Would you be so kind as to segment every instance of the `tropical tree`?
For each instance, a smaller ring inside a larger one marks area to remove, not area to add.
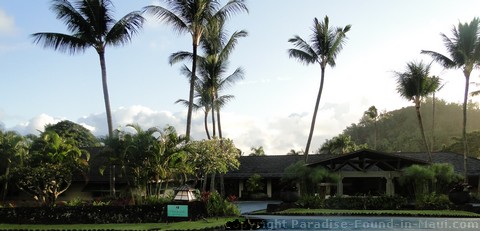
[[[209,20],[216,18],[223,21],[229,18],[232,14],[243,11],[248,12],[248,9],[245,3],[245,0],[231,0],[223,6],[216,0],[166,0],[164,1],[167,5],[167,8],[155,5],[146,6],[144,9],[145,12],[152,15],[159,20],[170,24],[179,32],[188,32],[192,38],[192,63],[189,94],[188,104],[189,103],[187,115],[186,138],[190,138],[191,123],[194,98],[194,91],[196,79],[197,57],[198,47]]]
[[[377,108],[375,106],[371,106],[368,110],[364,112],[364,116],[370,121],[373,121],[374,127],[374,148],[372,149],[376,150],[377,148],[377,133],[378,135],[377,127],[377,123],[379,116]]]
[[[251,147],[251,154],[250,152],[249,156],[265,156],[265,152],[263,148],[263,146],[258,146],[260,147],[255,148],[257,147]]]
[[[297,151],[295,149],[291,149],[287,154],[288,155],[299,155],[303,154],[303,150]]]
[[[53,206],[58,196],[67,190],[71,186],[73,174],[81,174],[85,176],[88,168],[89,153],[85,150],[79,148],[74,140],[67,138],[63,138],[53,131],[44,131],[39,138],[35,140],[30,149],[30,157],[23,166],[19,166],[15,168],[12,175],[15,177],[17,187],[23,191],[30,195],[44,205]]]
[[[444,67],[450,69],[461,69],[465,78],[464,98],[463,105],[463,117],[462,130],[464,161],[464,178],[465,182],[468,182],[467,171],[467,164],[468,148],[467,133],[466,129],[467,125],[467,108],[470,79],[470,75],[473,69],[477,67],[480,61],[480,19],[476,17],[469,23],[459,23],[457,27],[454,26],[452,30],[453,37],[449,37],[441,32],[441,37],[442,37],[449,56],[447,56],[438,52],[427,50],[422,50],[421,53],[430,55],[433,59]]]
[[[9,189],[9,185],[11,177],[11,171],[12,167],[17,166],[22,166],[25,157],[28,152],[29,145],[26,139],[22,136],[16,132],[12,131],[8,131],[4,132],[0,131],[0,159],[1,163],[0,166],[5,166],[1,168],[4,169],[2,176],[0,178],[3,182],[3,189],[2,200],[4,204]]]
[[[427,65],[422,62],[408,62],[405,72],[395,72],[397,79],[397,92],[404,98],[414,103],[419,126],[425,149],[428,154],[429,158],[429,162],[432,162],[432,158],[430,149],[426,138],[421,114],[420,109],[421,104],[426,97],[434,93],[438,89],[439,85],[439,79],[434,77],[430,76],[430,64]]]
[[[329,140],[326,140],[324,144],[318,149],[316,153],[321,154],[344,154],[362,149],[369,147],[365,144],[361,145],[357,145],[351,138],[349,135],[341,134]]]
[[[397,92],[404,98],[411,101],[415,104],[415,109],[417,116],[419,126],[425,148],[425,150],[428,154],[428,158],[429,162],[432,162],[432,154],[428,145],[427,139],[425,135],[425,130],[423,126],[422,117],[420,110],[420,106],[424,99],[426,97],[436,92],[440,84],[439,79],[434,77],[430,76],[430,64],[427,65],[422,62],[408,62],[405,72],[395,72],[397,79]]]
[[[124,45],[130,41],[132,37],[141,29],[144,19],[139,11],[135,11],[127,14],[118,21],[113,18],[113,5],[111,0],[76,0],[72,3],[67,0],[53,0],[52,8],[58,19],[63,21],[66,25],[68,31],[72,34],[67,34],[47,32],[34,33],[32,36],[35,44],[42,44],[44,48],[51,48],[58,51],[73,54],[84,52],[88,47],[93,47],[99,55],[102,82],[108,129],[108,135],[113,137],[113,130],[111,110],[107,82],[107,75],[105,55],[106,46],[113,46]]]
[[[75,123],[67,120],[63,120],[55,124],[49,124],[45,126],[45,130],[51,130],[56,132],[60,136],[66,138],[71,138],[77,142],[78,147],[84,148],[91,147],[99,146],[100,144],[98,139],[87,129],[81,125]]]
[[[319,22],[317,18],[314,19],[313,32],[310,39],[310,44],[299,36],[297,35],[288,40],[296,47],[288,50],[289,57],[294,58],[305,64],[311,64],[318,63],[321,69],[321,76],[320,85],[316,101],[308,138],[304,154],[305,156],[305,162],[307,162],[310,146],[315,126],[316,118],[324,84],[325,70],[328,65],[334,68],[335,64],[335,59],[342,49],[346,39],[346,34],[350,29],[352,25],[348,25],[343,28],[333,28],[329,26],[329,19],[326,15],[323,22]]]

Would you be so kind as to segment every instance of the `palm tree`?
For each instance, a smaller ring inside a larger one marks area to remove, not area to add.
[[[258,148],[254,147],[251,147],[251,151],[253,151],[248,155],[251,156],[265,156],[265,152],[263,148],[263,146],[259,146]]]
[[[428,152],[429,162],[432,162],[432,157],[431,153],[425,134],[420,111],[420,107],[423,100],[426,96],[433,94],[438,88],[440,83],[438,78],[432,77],[430,75],[430,64],[426,65],[422,62],[409,62],[405,72],[395,72],[397,79],[397,90],[400,95],[406,99],[412,101],[415,105],[416,112],[421,134],[424,143],[425,149]]]
[[[377,123],[379,116],[377,108],[374,106],[370,106],[368,110],[364,112],[364,115],[371,121],[373,121],[374,125],[374,133],[375,131],[374,138],[374,150],[376,150],[377,146]]]
[[[158,19],[172,25],[177,32],[188,32],[192,37],[192,51],[193,55],[192,64],[192,74],[190,79],[189,104],[187,115],[186,138],[189,139],[190,137],[194,92],[196,76],[197,58],[197,49],[199,45],[207,24],[211,18],[218,18],[221,20],[225,20],[234,13],[244,11],[248,12],[248,10],[244,0],[231,0],[221,8],[218,0],[164,0],[170,10],[161,6],[152,5],[144,7],[144,11],[152,15]]]
[[[218,126],[218,132],[220,139],[223,138],[220,119],[220,109],[227,103],[235,97],[232,95],[219,95],[219,93],[232,85],[239,80],[243,79],[244,75],[243,69],[239,68],[235,69],[232,74],[225,76],[228,69],[228,60],[237,43],[239,38],[247,36],[247,32],[243,30],[235,32],[228,38],[224,30],[224,21],[217,19],[211,19],[207,25],[201,41],[201,47],[205,54],[204,56],[197,56],[199,72],[199,78],[196,79],[195,87],[197,102],[206,107],[204,110],[207,117],[208,110],[212,110],[212,126],[213,136],[216,136],[216,126]],[[188,59],[193,59],[193,54],[186,51],[180,51],[171,55],[169,59],[171,64]],[[184,68],[182,72],[186,73],[189,71]],[[189,101],[184,100],[180,100],[185,103]]]
[[[58,19],[61,19],[67,26],[67,28],[71,35],[59,33],[44,32],[32,34],[35,44],[42,44],[46,48],[51,48],[63,52],[67,52],[74,54],[84,52],[87,48],[92,47],[96,50],[99,56],[104,99],[106,111],[108,130],[108,136],[113,138],[113,127],[109,96],[107,82],[107,78],[105,52],[107,45],[115,46],[124,45],[132,40],[133,35],[137,34],[143,25],[144,19],[139,11],[134,11],[126,15],[117,21],[112,17],[113,9],[113,3],[109,0],[77,0],[73,4],[66,0],[53,0],[52,10],[56,13]],[[113,168],[111,170],[111,178],[115,175]],[[111,188],[112,197],[115,189]],[[109,185],[113,186],[112,181]]]
[[[311,45],[306,41],[297,35],[290,39],[289,42],[293,43],[295,48],[288,50],[289,57],[294,58],[305,64],[310,64],[319,63],[321,70],[321,78],[320,85],[317,97],[309,134],[304,154],[305,156],[305,163],[307,162],[309,150],[313,134],[317,114],[324,83],[325,69],[327,65],[334,67],[335,65],[335,59],[342,49],[346,39],[346,34],[350,29],[352,25],[348,25],[343,28],[333,28],[329,27],[329,19],[326,15],[323,22],[319,22],[317,18],[314,19],[313,33],[310,39]]]
[[[109,136],[113,135],[112,117],[111,113],[107,81],[105,54],[105,50],[108,45],[116,46],[128,43],[131,39],[142,27],[144,20],[139,11],[130,12],[118,21],[114,20],[112,15],[113,11],[113,3],[109,0],[76,0],[73,4],[66,0],[53,0],[52,9],[60,20],[65,23],[70,34],[43,32],[32,34],[35,44],[43,44],[44,48],[51,48],[58,51],[73,54],[84,52],[87,48],[92,47],[96,50],[99,56],[103,90],[106,112]]]
[[[467,164],[468,148],[466,131],[467,119],[467,108],[470,79],[470,75],[473,69],[477,66],[480,61],[480,19],[476,17],[469,23],[459,23],[457,28],[454,26],[452,30],[453,37],[450,38],[441,32],[441,35],[450,57],[434,51],[426,50],[422,50],[421,53],[430,55],[433,59],[444,67],[450,69],[456,69],[461,68],[465,78],[465,84],[463,108],[463,114],[462,133],[464,149],[464,177],[465,182],[468,182],[467,171]]]

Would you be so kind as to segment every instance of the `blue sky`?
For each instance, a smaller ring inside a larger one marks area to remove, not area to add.
[[[331,25],[338,26],[352,25],[347,42],[339,56],[335,68],[327,68],[325,85],[311,150],[316,150],[324,141],[336,135],[352,123],[357,123],[364,111],[374,104],[379,110],[392,110],[411,105],[396,94],[393,71],[402,71],[408,61],[432,61],[428,56],[419,54],[422,49],[444,52],[440,33],[450,34],[452,27],[460,22],[468,22],[479,16],[480,0],[456,0],[301,0],[250,0],[248,4],[250,13],[234,16],[227,26],[230,32],[243,29],[249,32],[249,36],[240,40],[231,58],[231,69],[241,66],[246,71],[245,79],[225,92],[236,96],[223,110],[223,135],[233,139],[236,145],[248,154],[251,147],[263,146],[267,154],[285,154],[291,149],[299,150],[304,149],[320,79],[320,69],[317,65],[306,66],[288,57],[287,50],[292,47],[287,40],[296,34],[308,39],[314,16],[322,20],[325,15],[329,16]],[[84,125],[98,135],[106,135],[106,125],[98,57],[93,49],[75,56],[44,49],[33,44],[29,35],[36,32],[66,32],[64,24],[51,12],[49,0],[0,0],[0,127],[25,134],[38,132],[45,124],[67,119]],[[111,47],[106,50],[108,80],[115,127],[137,122],[144,127],[174,125],[180,134],[185,131],[186,108],[173,103],[178,99],[188,99],[188,82],[180,73],[180,64],[172,66],[168,64],[168,56],[173,52],[190,49],[190,35],[176,33],[167,25],[148,19],[141,33],[133,39],[132,43],[124,47]],[[438,96],[451,102],[461,102],[464,80],[461,71],[446,71],[433,63],[432,74],[441,76],[446,84]],[[163,3],[149,0],[123,1],[114,1],[117,19],[131,11],[138,10],[147,5]],[[192,136],[197,139],[205,138],[202,122],[202,112],[195,114]],[[478,72],[473,72],[472,81],[478,81]]]

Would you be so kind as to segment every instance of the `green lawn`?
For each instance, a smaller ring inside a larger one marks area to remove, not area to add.
[[[32,225],[10,224],[0,224],[0,230],[12,229],[45,230],[49,230],[53,229],[60,230],[86,230],[99,229],[130,230],[146,230],[150,229],[173,230],[185,230],[200,229],[225,225],[227,221],[232,221],[236,219],[244,219],[242,218],[210,218],[206,220],[208,221],[203,220],[192,222],[163,223],[156,223],[134,224],[86,224],[52,225]]]
[[[346,210],[324,209],[311,209],[293,208],[282,211],[273,213],[271,214],[286,215],[346,215],[365,216],[369,216],[373,215],[378,216],[380,215],[385,216],[417,216],[440,217],[480,217],[480,214],[475,213],[466,211],[448,210]]]

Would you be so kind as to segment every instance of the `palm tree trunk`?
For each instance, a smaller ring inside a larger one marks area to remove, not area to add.
[[[217,174],[213,173],[211,175],[210,188],[210,192],[214,192],[215,190],[215,175]]]
[[[432,98],[432,129],[431,127],[432,133],[432,137],[431,144],[430,148],[432,152],[434,151],[435,139],[435,118],[436,100],[435,93],[434,91]]]
[[[113,137],[113,130],[112,119],[110,103],[108,90],[107,77],[106,66],[105,55],[104,51],[98,51],[100,61],[102,80],[102,82],[104,98],[106,113],[108,129],[108,133],[109,137]],[[111,196],[115,197],[115,167],[111,165],[110,170],[110,192]]]
[[[315,126],[316,118],[322,93],[323,89],[324,82],[325,66],[321,64],[321,80],[319,89],[317,97],[314,111],[310,128],[310,130],[306,146],[304,154],[305,158],[305,163],[307,163],[308,159],[309,147],[310,149],[311,141],[312,139]]]
[[[429,163],[432,163],[432,157],[425,134],[423,124],[421,115],[420,110],[420,103],[421,102],[417,101],[414,103],[416,104],[415,106],[417,117],[418,120],[421,133],[425,148],[428,154],[428,157]]]
[[[465,79],[465,90],[464,95],[463,110],[463,114],[462,135],[463,139],[464,155],[464,182],[468,184],[468,176],[467,167],[468,167],[467,163],[468,151],[468,146],[466,130],[467,120],[467,107],[468,99],[469,87],[470,81],[469,83],[470,72],[464,71]]]
[[[7,165],[4,176],[5,176],[3,190],[2,201],[4,205],[5,203],[6,198],[8,191],[8,183],[10,171],[10,161],[8,158],[7,163],[8,161]]]
[[[192,43],[193,53],[192,66],[191,71],[192,69],[192,75],[190,79],[189,100],[189,104],[187,114],[186,136],[186,139],[189,140],[190,138],[191,127],[192,119],[193,102],[194,98],[194,90],[196,78],[196,74],[197,56],[197,51],[198,45],[197,40],[194,36],[193,39],[193,45]]]
[[[218,128],[219,138],[221,139],[223,138],[222,133],[221,125],[220,112],[220,106],[217,106],[216,113],[217,111],[217,118]],[[216,92],[215,95],[216,95],[215,98],[218,99],[218,92]]]
[[[215,111],[214,99],[213,98],[211,103],[212,105],[212,113],[211,117],[212,121],[212,131],[213,129],[212,134],[214,138],[216,135],[216,126]]]
[[[107,79],[105,56],[105,55],[103,51],[99,52],[98,51],[100,61],[102,78],[102,82],[104,98],[106,113],[108,129],[108,133],[109,137],[113,137],[113,130],[112,119],[110,103],[108,90]]]
[[[205,129],[208,140],[210,140],[211,139],[208,127],[208,112],[209,111],[205,110],[204,121],[204,129]]]

